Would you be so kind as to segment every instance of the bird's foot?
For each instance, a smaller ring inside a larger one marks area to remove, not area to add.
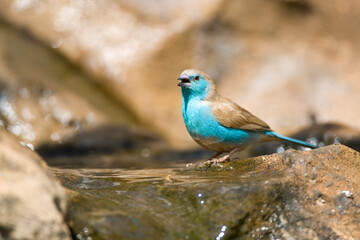
[[[215,163],[222,163],[226,162],[231,161],[230,156],[228,155],[226,155],[220,158],[213,158],[209,160],[206,161],[205,164],[209,164],[211,165]]]

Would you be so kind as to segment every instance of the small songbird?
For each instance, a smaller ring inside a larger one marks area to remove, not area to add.
[[[214,83],[209,75],[201,71],[192,69],[189,69],[182,72],[179,78],[182,96],[182,113],[186,127],[190,135],[198,144],[207,149],[217,152],[209,161],[212,163],[229,161],[232,154],[249,146],[258,143],[271,141],[282,140],[294,143],[311,148],[318,148],[313,145],[300,140],[283,136],[275,132],[263,121],[232,101],[218,94]],[[216,158],[223,153],[227,153],[224,157]]]

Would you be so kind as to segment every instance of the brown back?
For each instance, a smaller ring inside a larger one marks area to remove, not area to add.
[[[212,108],[214,116],[219,123],[226,127],[238,129],[257,131],[271,130],[271,128],[263,121],[235,103],[228,99],[216,94],[217,96],[209,102]]]

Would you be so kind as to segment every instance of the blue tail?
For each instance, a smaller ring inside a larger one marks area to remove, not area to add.
[[[317,146],[307,143],[307,142],[296,139],[283,136],[275,132],[270,131],[267,131],[266,133],[265,131],[265,135],[273,137],[290,142],[294,143],[307,147],[314,149],[318,148]]]

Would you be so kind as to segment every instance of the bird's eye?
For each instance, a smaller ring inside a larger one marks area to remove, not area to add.
[[[195,76],[194,80],[198,81],[200,78],[199,76]]]

